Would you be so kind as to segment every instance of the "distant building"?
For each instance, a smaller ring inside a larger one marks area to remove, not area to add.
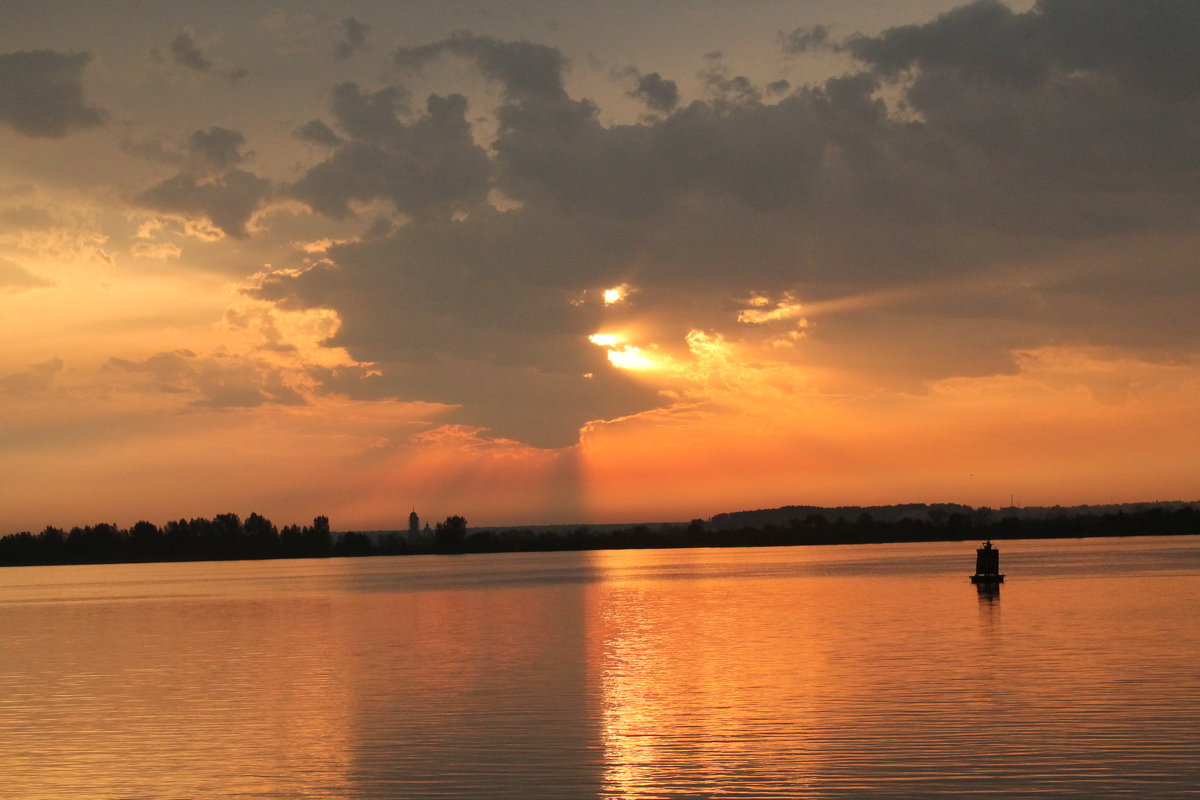
[[[409,514],[408,534],[418,534],[420,531],[420,519],[415,509]]]

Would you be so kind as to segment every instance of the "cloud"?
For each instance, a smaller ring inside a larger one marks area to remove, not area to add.
[[[931,22],[893,28],[876,37],[856,37],[844,45],[851,54],[884,75],[893,76],[914,68],[924,73],[949,72],[965,80],[1016,86],[1029,90],[1045,84],[1067,85],[1088,77],[1105,76],[1115,79],[1127,90],[1149,92],[1167,100],[1195,100],[1200,94],[1200,52],[1192,37],[1200,25],[1200,7],[1188,2],[1133,4],[1112,0],[1041,0],[1028,12],[1015,12],[997,0],[977,0],[942,15]]]
[[[190,69],[201,72],[208,72],[213,68],[213,63],[203,55],[188,33],[180,33],[170,44],[170,51],[175,62]]]
[[[761,91],[749,77],[738,75],[731,75],[727,66],[724,62],[722,53],[717,52],[706,55],[708,65],[698,74],[712,99],[713,105],[719,108],[739,105],[760,103]]]
[[[829,29],[822,25],[814,25],[810,26],[797,28],[787,33],[780,33],[780,41],[783,51],[788,54],[799,54],[833,46],[829,37]]]
[[[133,200],[136,205],[168,214],[204,218],[224,234],[236,238],[245,238],[250,219],[262,208],[271,195],[271,182],[238,167],[247,157],[240,151],[246,140],[240,131],[215,126],[194,131],[178,152],[157,146],[148,149],[153,160],[182,164],[183,171],[136,195]]]
[[[410,110],[408,105],[409,93],[404,87],[390,86],[365,94],[355,82],[345,82],[335,86],[332,94],[331,109],[339,126],[345,130],[351,137],[375,140],[386,140],[400,134],[403,125],[399,118]]]
[[[244,135],[238,130],[212,126],[207,129],[198,129],[181,142],[167,143],[161,135],[138,140],[128,137],[122,138],[119,143],[120,150],[138,158],[153,162],[185,167],[187,171],[194,173],[219,173],[245,161],[249,155],[240,152],[245,143]]]
[[[191,136],[188,142],[189,153],[206,169],[216,172],[221,172],[242,162],[244,158],[239,149],[246,143],[243,134],[239,131],[214,126],[204,130],[196,130]]]
[[[230,80],[235,82],[249,74],[246,69],[233,67],[217,70],[213,61],[204,55],[189,33],[181,32],[172,41],[169,47],[169,51],[174,62],[190,70],[206,74],[216,71],[220,73]]]
[[[346,140],[336,136],[328,126],[315,120],[304,127],[304,138],[337,148],[329,158],[309,169],[290,189],[292,194],[323,214],[340,219],[350,214],[354,205],[380,199],[390,201],[397,211],[415,216],[445,216],[479,206],[486,197],[490,167],[485,151],[473,141],[466,117],[467,101],[462,95],[430,95],[423,114],[408,122],[402,120],[406,94],[394,86],[366,94],[356,83],[343,83],[334,88],[332,108],[338,127],[346,133]]]
[[[516,100],[529,100],[533,99],[556,100],[564,97],[563,74],[566,64],[564,56],[556,48],[526,41],[503,41],[490,36],[473,34],[465,30],[437,42],[398,49],[394,55],[394,63],[403,70],[419,70],[424,64],[445,54],[449,54],[472,60],[483,76],[501,84],[510,98]]]
[[[46,287],[54,285],[53,282],[32,273],[15,263],[0,257],[0,291],[9,292],[21,292],[29,289]]]
[[[265,275],[252,294],[287,309],[330,308],[342,325],[329,341],[366,367],[313,373],[323,392],[444,402],[453,421],[541,445],[570,445],[581,425],[671,403],[672,369],[623,369],[588,338],[599,331],[617,335],[653,363],[689,366],[697,334],[821,378],[826,392],[925,391],[931,382],[954,377],[1014,374],[1026,368],[1015,354],[1060,342],[1093,342],[1184,355],[1200,350],[1200,323],[1187,310],[1200,292],[1191,264],[1200,177],[1192,140],[1200,125],[1200,97],[1175,69],[1190,64],[1190,49],[1159,47],[1200,33],[1189,6],[1120,5],[1109,21],[1088,3],[1047,0],[1022,13],[993,2],[975,2],[926,22],[833,42],[814,28],[794,32],[793,47],[837,46],[854,65],[847,73],[799,88],[762,86],[714,54],[701,76],[708,95],[630,124],[608,124],[595,103],[565,91],[566,58],[552,47],[464,33],[396,51],[408,86],[369,91],[344,83],[333,92],[333,123],[309,132],[334,150],[290,189],[320,214],[341,219],[366,202],[391,206],[398,224],[326,248],[318,262]],[[408,107],[422,65],[445,56],[464,58],[503,89],[493,121],[473,129],[463,97],[433,95],[419,115]],[[626,284],[638,290],[619,304],[603,305],[603,289]]]
[[[0,121],[23,135],[34,137],[59,138],[72,132],[98,126],[104,122],[105,114],[102,109],[85,104],[82,82],[82,70],[92,57],[88,52],[65,54],[49,50],[33,50],[0,54]]]
[[[48,361],[30,366],[26,371],[10,374],[0,379],[0,393],[15,395],[30,394],[47,390],[52,387],[58,374],[63,370],[64,364],[62,358],[54,358]]]
[[[339,27],[341,36],[335,47],[335,57],[340,60],[347,59],[356,52],[366,49],[366,35],[371,30],[371,26],[358,20],[351,16],[347,16],[341,20]]]
[[[205,218],[226,235],[235,238],[244,238],[247,234],[247,224],[270,196],[270,182],[242,169],[232,169],[216,177],[202,178],[182,173],[169,178],[137,195],[133,201],[142,207],[169,214]]]
[[[661,112],[670,112],[676,107],[679,101],[679,94],[677,84],[673,81],[664,79],[657,71],[643,75],[632,67],[625,72],[636,80],[635,86],[628,92],[629,96],[639,99],[647,105],[651,110]]]
[[[167,242],[137,242],[130,249],[130,254],[135,257],[159,260],[178,259],[182,256],[182,249],[177,245]]]
[[[285,405],[304,405],[305,399],[287,380],[283,370],[279,367],[247,356],[224,353],[202,356],[189,349],[160,352],[140,361],[112,357],[106,364],[106,368],[115,373],[136,376],[141,379],[141,388],[165,393],[198,396],[189,404],[194,407],[219,409],[256,407],[268,404]]]
[[[300,140],[323,147],[336,147],[344,141],[325,123],[318,119],[313,119],[296,129],[293,134]]]

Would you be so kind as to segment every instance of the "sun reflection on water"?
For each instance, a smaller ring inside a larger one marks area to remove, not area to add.
[[[663,580],[643,576],[647,557],[631,551],[606,551],[593,554],[601,573],[630,576],[592,589],[592,649],[601,694],[600,737],[605,752],[603,797],[634,799],[660,797],[665,787],[689,796],[716,796],[749,779],[758,798],[808,797],[814,759],[819,748],[807,733],[804,717],[816,713],[808,674],[821,660],[805,656],[803,639],[793,641],[788,651],[781,647],[781,631],[767,629],[735,612],[724,600],[718,580],[683,580],[685,573]],[[791,709],[793,716],[780,716],[781,709]]]

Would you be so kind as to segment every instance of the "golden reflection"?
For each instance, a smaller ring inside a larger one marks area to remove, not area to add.
[[[669,576],[647,575],[655,563],[654,552],[617,551],[591,553],[592,565],[605,579],[589,587],[589,656],[600,695],[599,723],[604,767],[602,797],[635,800],[676,792],[694,796],[714,796],[740,784],[753,785],[763,798],[808,797],[819,745],[812,733],[818,712],[813,672],[821,668],[824,656],[805,647],[813,638],[755,623],[726,601],[727,580],[704,578],[704,555],[678,560]],[[744,591],[777,597],[782,587],[774,580],[745,582]]]
[[[170,596],[170,592],[234,575],[270,571],[253,562],[231,564],[111,565],[101,579],[97,567],[41,567],[27,577],[45,582],[57,592],[76,586],[113,595],[105,598],[61,596],[25,607],[18,616],[10,602],[16,592],[7,592],[0,633],[6,642],[25,637],[24,648],[0,659],[0,674],[7,675],[6,698],[19,713],[0,717],[9,729],[9,743],[27,737],[39,746],[0,752],[0,773],[6,777],[0,796],[54,799],[130,796],[134,762],[139,797],[257,796],[296,796],[327,798],[351,780],[353,735],[345,711],[353,698],[344,678],[348,659],[344,622],[336,605],[322,598],[293,596],[283,601],[269,594],[196,599]],[[164,599],[148,599],[140,594],[148,574],[163,581]],[[306,569],[300,563],[280,572],[293,573]]]

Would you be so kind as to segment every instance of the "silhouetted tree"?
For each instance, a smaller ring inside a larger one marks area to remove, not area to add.
[[[340,536],[333,550],[333,556],[367,556],[372,554],[373,547],[370,538],[365,534],[354,532],[347,532]]]
[[[313,519],[313,525],[302,529],[301,534],[303,554],[307,557],[327,557],[331,555],[332,547],[332,540],[328,518],[324,516],[319,516]]]
[[[437,524],[435,531],[435,542],[438,552],[449,553],[462,552],[464,541],[466,536],[467,522],[463,516],[449,516],[444,522]]]
[[[163,557],[165,548],[165,541],[158,527],[147,521],[141,520],[130,529],[126,545],[131,559],[141,561],[148,561],[157,560]]]
[[[252,512],[246,520],[243,526],[246,540],[246,555],[252,558],[273,558],[278,556],[280,552],[280,541],[277,529],[271,522],[259,514]]]
[[[293,558],[302,557],[304,553],[304,542],[301,528],[297,525],[293,524],[284,527],[280,534],[280,553],[283,558]]]

